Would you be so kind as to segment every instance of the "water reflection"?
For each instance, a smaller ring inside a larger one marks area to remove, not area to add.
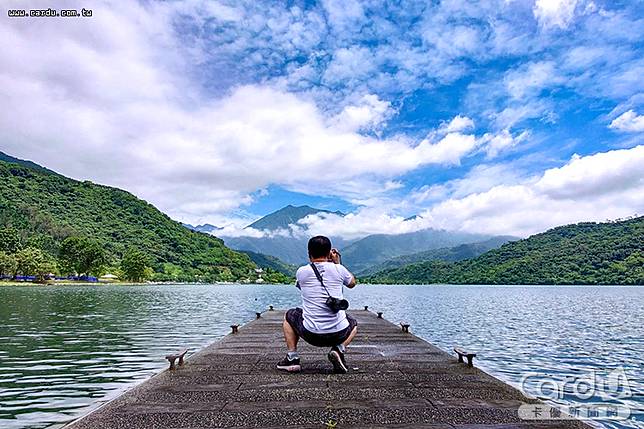
[[[144,379],[165,366],[163,355],[181,346],[197,349],[227,334],[231,322],[240,323],[254,318],[256,312],[273,305],[279,309],[298,304],[298,291],[292,287],[263,285],[227,285],[113,286],[1,287],[0,313],[0,426],[8,428],[44,427],[63,423],[121,392],[125,387]],[[508,382],[518,383],[523,373],[530,371],[561,378],[574,374],[583,374],[593,369],[624,367],[631,380],[631,387],[641,394],[644,377],[640,361],[644,351],[641,327],[644,323],[644,290],[635,288],[561,287],[476,287],[362,286],[346,293],[354,309],[368,305],[393,321],[408,320],[414,332],[448,351],[456,344],[478,351],[480,367]],[[620,401],[632,408],[634,416],[642,423],[642,396]],[[626,421],[609,426],[634,427],[635,423]],[[563,403],[575,398],[565,397]]]

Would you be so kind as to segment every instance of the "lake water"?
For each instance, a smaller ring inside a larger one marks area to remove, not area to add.
[[[293,287],[273,285],[186,285],[110,286],[0,287],[0,428],[56,427],[84,413],[165,367],[164,355],[182,345],[196,350],[228,334],[230,323],[243,323],[271,305],[281,309],[298,305],[298,291]],[[552,379],[560,382],[568,377],[583,377],[597,370],[599,377],[621,367],[628,381],[629,392],[623,388],[603,397],[599,391],[587,398],[574,393],[569,382],[557,403],[610,403],[631,411],[628,420],[602,422],[605,427],[644,427],[644,287],[573,287],[389,286],[361,285],[346,294],[353,308],[369,307],[391,321],[408,320],[413,332],[447,351],[457,344],[478,352],[477,366],[518,388],[523,377],[529,374],[528,393],[548,392],[539,381]]]

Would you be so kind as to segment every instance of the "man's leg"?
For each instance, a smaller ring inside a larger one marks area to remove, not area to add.
[[[300,360],[297,351],[297,345],[299,338],[297,331],[293,327],[291,323],[298,325],[301,321],[301,309],[291,309],[286,314],[282,324],[284,336],[288,351],[286,357],[277,364],[277,369],[292,372],[301,372]]]
[[[357,333],[357,326],[355,326],[351,332],[348,337],[342,344],[342,346],[347,347],[356,335]]]
[[[354,319],[349,322],[354,325],[353,329],[342,343],[332,347],[331,351],[329,352],[327,356],[329,360],[333,365],[335,373],[344,373],[348,372],[348,367],[346,363],[345,356],[346,348],[353,339],[357,333],[357,326]]]
[[[297,345],[299,338],[297,334],[285,318],[284,317],[283,324],[283,330],[288,352],[293,352],[297,351]]]

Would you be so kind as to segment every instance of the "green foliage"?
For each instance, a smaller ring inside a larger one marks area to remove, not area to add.
[[[121,271],[125,279],[137,282],[149,279],[152,274],[151,269],[148,265],[149,263],[149,258],[142,252],[135,248],[131,248],[126,251],[121,262]]]
[[[72,236],[65,239],[60,245],[59,256],[61,271],[68,274],[75,273],[81,275],[88,274],[99,275],[101,269],[106,262],[106,257],[105,252],[102,247],[97,241],[83,237]]]
[[[262,274],[262,278],[266,283],[277,284],[287,284],[296,282],[293,275],[287,275],[281,272],[274,270],[270,268],[266,268]]]
[[[88,237],[105,251],[106,266],[118,266],[127,249],[136,248],[149,257],[149,266],[157,273],[164,273],[164,264],[169,263],[181,268],[175,272],[177,281],[194,281],[198,279],[205,282],[232,280],[254,279],[256,267],[247,256],[225,247],[222,241],[212,236],[188,230],[179,223],[174,221],[151,205],[122,190],[87,182],[79,182],[62,176],[16,164],[0,161],[0,231],[12,230],[17,234],[19,243],[36,247],[52,257],[58,256],[61,243],[69,237]]]
[[[0,275],[13,276],[15,275],[17,270],[18,264],[16,257],[12,254],[7,253],[3,251],[0,251]]]
[[[283,274],[290,278],[294,278],[297,267],[294,265],[286,263],[274,256],[264,254],[246,250],[242,250],[241,252],[247,254],[256,265],[265,270],[272,270]]]
[[[373,234],[356,241],[341,249],[343,263],[357,273],[363,272],[375,265],[381,264],[396,257],[436,249],[453,247],[465,243],[479,242],[491,238],[487,235],[431,229],[426,229],[418,231],[400,234]]]
[[[390,259],[381,264],[366,269],[356,274],[362,277],[366,277],[384,270],[388,270],[416,263],[437,260],[449,262],[454,262],[473,258],[482,254],[489,250],[500,247],[502,245],[517,238],[509,236],[497,236],[481,242],[463,244],[453,247],[449,247],[434,249]]]
[[[20,237],[16,229],[12,228],[5,227],[0,229],[0,250],[9,253],[15,253],[21,249]]]
[[[27,247],[16,253],[17,268],[17,272],[23,275],[30,276],[32,275],[36,277],[38,281],[43,281],[46,276],[56,270],[56,265],[51,257],[41,250],[33,247]]]
[[[372,283],[388,283],[421,284],[438,283],[461,284],[621,284],[644,285],[644,216],[632,219],[603,223],[583,223],[559,227],[526,239],[506,244],[473,259],[452,263],[429,261],[381,271],[363,280]]]

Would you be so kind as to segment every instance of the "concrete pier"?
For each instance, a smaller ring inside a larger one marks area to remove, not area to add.
[[[525,397],[517,390],[475,368],[471,368],[413,334],[413,325],[407,334],[400,327],[368,311],[361,310],[350,312],[359,322],[359,332],[346,356],[350,372],[344,375],[334,374],[326,357],[327,349],[315,348],[302,342],[299,349],[302,362],[302,374],[281,373],[274,367],[286,352],[281,329],[283,311],[267,311],[219,341],[188,357],[185,365],[173,371],[164,371],[93,412],[66,427],[72,429],[213,428],[490,428],[588,428],[581,421],[521,420],[517,411],[520,404],[537,402]]]

